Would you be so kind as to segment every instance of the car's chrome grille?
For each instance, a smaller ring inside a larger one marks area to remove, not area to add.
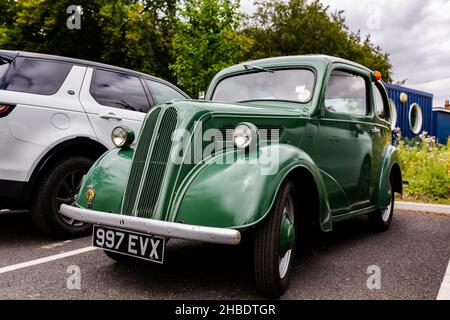
[[[139,199],[137,201],[137,205],[133,211],[134,214],[140,217],[148,218],[152,217],[156,206],[166,170],[167,163],[169,159],[172,146],[172,134],[176,128],[178,115],[177,111],[173,106],[165,110],[162,116],[161,122],[156,135],[154,144],[146,164],[143,180],[141,183]]]
[[[150,113],[148,118],[145,123],[140,134],[139,140],[137,144],[128,180],[124,197],[122,209],[122,213],[129,215],[133,213],[133,209],[135,205],[138,194],[139,185],[142,178],[146,160],[148,154],[154,131],[161,110],[160,106]]]

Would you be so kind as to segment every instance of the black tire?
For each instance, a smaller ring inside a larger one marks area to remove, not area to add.
[[[390,194],[391,198],[390,204],[387,209],[380,209],[368,215],[368,219],[370,228],[375,232],[383,232],[389,229],[393,216],[394,212],[395,196],[392,185],[392,181],[389,181],[388,189]]]
[[[278,298],[287,290],[295,257],[295,240],[291,250],[289,262],[286,273],[282,276],[280,272],[280,231],[286,205],[289,200],[293,204],[294,208],[292,208],[294,216],[294,231],[299,230],[296,227],[296,209],[298,208],[297,201],[297,192],[293,181],[287,181],[280,190],[275,203],[271,211],[264,221],[258,226],[255,236],[254,263],[254,272],[257,289],[266,297],[271,298]]]
[[[93,160],[83,157],[72,157],[60,160],[50,167],[43,175],[38,186],[37,190],[31,210],[32,221],[37,228],[43,232],[51,236],[61,238],[75,238],[85,235],[91,231],[91,225],[71,220],[64,217],[59,213],[59,207],[62,203],[69,204],[73,204],[75,195],[79,192],[82,177],[88,172],[93,163]]]

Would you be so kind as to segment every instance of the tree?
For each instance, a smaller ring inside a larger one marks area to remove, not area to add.
[[[143,1],[135,1],[119,0],[117,1],[110,1],[101,7],[100,12],[99,24],[104,42],[104,47],[101,56],[102,60],[115,65],[124,66],[135,70],[139,70],[165,78],[171,81],[175,81],[169,69],[169,65],[174,62],[172,51],[172,39],[175,33],[174,26],[176,22],[176,0]]]
[[[81,24],[81,29],[69,29],[66,24],[69,15],[67,11],[68,2],[61,0],[8,0],[0,3],[0,48],[5,49],[20,50],[47,53],[108,63],[153,74],[174,81],[169,69],[169,64],[174,61],[171,54],[172,40],[174,33],[176,9],[176,0],[120,0],[116,1],[106,0],[80,0],[75,2],[82,7]]]
[[[164,78],[180,85],[194,97],[201,90],[205,90],[212,77],[223,68],[242,61],[273,56],[320,53],[337,56],[358,62],[372,69],[381,71],[385,80],[389,81],[391,77],[389,56],[371,42],[370,37],[362,39],[360,34],[348,31],[342,11],[330,13],[328,8],[318,1],[310,2],[306,0],[256,0],[257,11],[251,19],[239,12],[239,0],[82,0],[75,1],[84,9],[81,18],[81,29],[68,29],[66,23],[69,16],[67,12],[68,1],[63,0],[1,0],[0,5],[0,48],[47,53],[102,62],[133,69]],[[246,20],[251,22],[244,25]]]
[[[35,0],[19,0],[9,2],[9,11],[14,13],[12,17],[10,16],[5,29],[4,36],[0,38],[0,47],[4,49],[21,50],[55,54],[94,60],[99,60],[102,48],[102,43],[101,33],[96,22],[96,13],[98,13],[100,5],[99,1],[81,0],[77,2],[83,7],[82,26],[81,30],[68,30],[66,23],[69,16],[67,13],[67,3],[63,1]],[[3,15],[0,19],[4,19]]]
[[[171,65],[171,69],[177,77],[179,85],[183,87],[191,96],[196,96],[199,91],[207,89],[207,85],[218,71],[241,60],[253,42],[247,37],[237,32],[240,25],[242,16],[239,12],[239,1],[229,0],[186,0],[180,12],[180,18],[177,25],[178,30],[173,42],[173,46],[177,61]]]
[[[247,54],[246,59],[255,59],[273,56],[287,55],[310,54],[318,53],[336,56],[358,62],[374,70],[379,70],[387,81],[391,81],[391,67],[388,55],[382,52],[381,48],[373,45],[368,37],[362,41],[360,34],[350,32],[345,22],[342,11],[329,14],[329,8],[317,1],[309,3],[305,0],[291,0],[287,2],[280,0],[255,0],[257,9],[250,22],[242,32],[253,39],[254,43],[252,51]]]

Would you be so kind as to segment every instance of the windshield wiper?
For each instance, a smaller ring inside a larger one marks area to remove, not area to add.
[[[266,68],[252,65],[248,64],[243,64],[244,68],[248,70],[249,69],[258,70],[266,72],[274,73],[274,70],[273,70]]]

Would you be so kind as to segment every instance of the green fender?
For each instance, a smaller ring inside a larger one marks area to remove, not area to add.
[[[319,220],[322,230],[327,231],[332,229],[331,215],[326,192],[319,170],[310,157],[302,150],[293,146],[285,144],[266,146],[246,155],[236,151],[230,151],[214,157],[196,171],[183,194],[179,204],[175,221],[196,225],[241,229],[257,224],[268,214],[275,200],[279,189],[286,177],[294,170],[302,167],[309,171],[316,183],[320,204]],[[245,164],[239,161],[231,162],[224,161],[232,155],[245,157]]]
[[[78,206],[86,208],[89,206],[85,195],[88,188],[91,187],[95,190],[95,197],[92,203],[92,209],[98,211],[120,213],[121,203],[132,162],[134,149],[132,147],[125,149],[113,149],[107,152],[94,163],[83,182],[76,201]]]
[[[384,151],[378,187],[378,193],[377,207],[382,209],[387,207],[389,205],[390,199],[388,195],[388,184],[389,178],[392,172],[393,186],[395,192],[402,193],[402,182],[401,169],[399,157],[397,149],[394,146],[390,145]]]

